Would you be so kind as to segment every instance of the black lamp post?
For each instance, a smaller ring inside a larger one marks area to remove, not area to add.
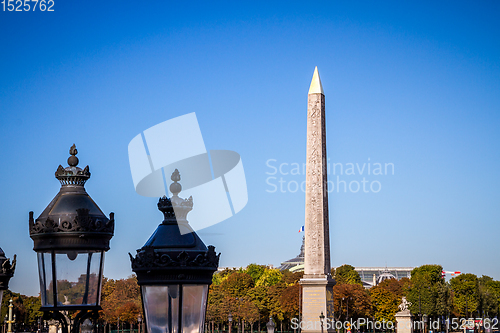
[[[13,277],[15,269],[16,263],[16,255],[14,255],[14,258],[11,264],[10,260],[5,255],[5,254],[1,248],[0,249],[0,306],[1,308],[3,294],[4,290],[8,290],[8,284],[11,278]]]
[[[143,247],[137,251],[135,258],[131,255],[132,270],[136,273],[139,284],[141,288],[146,327],[148,333],[202,333],[204,329],[204,323],[208,293],[208,288],[212,281],[212,275],[217,270],[220,254],[217,255],[213,246],[206,246],[190,226],[186,218],[193,207],[193,198],[183,199],[177,195],[183,189],[178,182],[180,178],[180,173],[176,169],[170,178],[175,182],[170,185],[170,190],[174,195],[170,198],[164,197],[159,199],[158,208],[164,215],[163,221]]]
[[[323,333],[323,326],[325,317],[322,311],[319,317],[321,326],[321,333]]]
[[[77,150],[74,144],[70,149],[69,166],[64,169],[60,164],[54,176],[60,181],[61,185],[60,191],[36,220],[34,220],[32,211],[29,215],[30,236],[34,242],[34,249],[37,253],[40,282],[42,310],[44,314],[44,319],[55,319],[60,322],[63,333],[67,333],[72,322],[62,311],[81,310],[74,319],[71,332],[79,332],[81,323],[88,318],[93,318],[94,331],[100,305],[104,259],[104,254],[109,248],[109,242],[113,235],[114,229],[114,214],[110,213],[109,220],[102,212],[85,190],[84,185],[90,177],[89,166],[82,169],[78,165]]]

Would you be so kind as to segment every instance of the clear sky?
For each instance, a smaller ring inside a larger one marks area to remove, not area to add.
[[[297,2],[107,1],[55,0],[54,12],[0,12],[0,200],[1,222],[0,245],[9,257],[18,254],[18,267],[10,288],[26,294],[39,293],[35,254],[28,230],[28,212],[32,209],[37,217],[60,189],[54,173],[60,163],[66,166],[69,147],[76,142],[81,166],[89,165],[92,175],[85,188],[105,213],[115,212],[116,228],[105,263],[105,276],[118,279],[132,274],[128,254],[141,247],[162,219],[154,198],[142,197],[135,193],[128,162],[128,143],[138,134],[157,123],[195,111],[208,149],[229,149],[240,153],[248,183],[248,205],[234,217],[199,232],[203,240],[222,252],[220,266],[244,266],[252,262],[276,265],[299,254],[302,236],[297,232],[304,223],[304,193],[296,188],[305,178],[303,173],[291,175],[292,163],[305,163],[307,94],[314,67],[318,66],[326,98],[328,156],[331,163],[341,163],[345,170],[329,174],[331,182],[361,183],[365,177],[367,193],[334,188],[329,197],[332,265],[377,266],[413,266],[438,263],[446,270],[486,274],[500,280],[497,239],[500,232],[500,129],[500,3],[492,1],[390,2],[357,1]],[[374,174],[375,163],[389,164],[388,173]],[[353,162],[354,174],[346,171]]]

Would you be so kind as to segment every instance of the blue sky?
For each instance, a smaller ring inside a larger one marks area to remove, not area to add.
[[[60,163],[65,166],[69,147],[76,142],[81,164],[90,166],[92,176],[85,188],[105,213],[115,212],[116,229],[105,264],[105,276],[122,279],[132,273],[127,253],[141,247],[162,219],[154,198],[141,197],[135,193],[130,172],[127,149],[129,141],[144,130],[166,120],[195,111],[208,149],[228,149],[240,153],[247,178],[249,198],[247,206],[232,218],[199,232],[206,244],[213,244],[221,253],[221,266],[244,266],[252,262],[276,265],[299,254],[302,234],[296,233],[304,223],[304,193],[293,189],[304,180],[304,175],[274,174],[271,165],[305,163],[307,93],[314,67],[318,66],[326,97],[328,157],[333,164],[393,163],[394,175],[330,174],[331,181],[366,182],[380,184],[380,191],[330,193],[331,265],[348,263],[357,266],[415,266],[437,262],[447,270],[486,274],[500,280],[497,243],[500,226],[499,188],[500,140],[500,5],[492,0],[473,4],[465,2],[314,2],[208,2],[127,1],[55,1],[54,12],[0,12],[0,174],[1,246],[8,256],[18,253],[18,267],[10,288],[26,294],[38,294],[36,260],[28,230],[28,212],[32,209],[37,217],[60,189],[54,173]],[[280,177],[285,191],[268,184],[279,185]]]

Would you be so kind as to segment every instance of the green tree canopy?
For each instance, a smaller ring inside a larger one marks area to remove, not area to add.
[[[334,272],[334,277],[338,285],[339,284],[358,284],[362,286],[361,277],[360,279],[359,273],[355,270],[353,266],[346,264],[344,264],[336,269]]]
[[[456,313],[463,317],[470,316],[473,312],[477,310],[479,306],[479,283],[478,279],[476,275],[470,273],[466,273],[455,277],[450,280],[450,286],[453,292],[453,306]]]
[[[246,273],[251,276],[255,284],[256,283],[264,273],[267,267],[264,265],[260,265],[253,263],[251,264],[249,264],[243,272]]]
[[[412,270],[411,277],[411,282],[409,286],[407,298],[412,303],[410,310],[413,314],[440,315],[445,315],[449,312],[448,294],[446,291],[447,286],[445,281],[442,277],[442,266],[438,265],[423,265]]]
[[[491,277],[482,275],[484,276],[478,279],[479,284],[480,304],[480,309],[482,314],[484,312],[485,317],[489,317],[495,315],[499,313],[500,307],[500,281],[494,281]]]
[[[258,286],[273,286],[281,282],[283,282],[283,276],[282,272],[278,269],[270,268],[266,268],[264,272],[256,283],[255,285]]]

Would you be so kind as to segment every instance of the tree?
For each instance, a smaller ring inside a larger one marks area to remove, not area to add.
[[[366,290],[359,284],[349,284],[345,283],[343,284],[338,284],[333,287],[334,305],[335,309],[340,309],[336,312],[337,316],[336,320],[344,318],[346,320],[353,318],[353,319],[370,316],[371,302],[370,296]]]
[[[219,272],[215,272],[212,277],[212,283],[215,285],[219,285],[225,280],[232,274],[238,271],[232,268],[225,268],[223,271]]]
[[[393,279],[385,280],[378,285],[373,287],[369,290],[374,311],[375,320],[380,321],[388,321],[395,322],[395,313],[398,311],[398,307],[404,294],[405,286],[409,283],[409,279],[405,278],[400,281]]]
[[[491,277],[482,275],[482,277],[478,279],[479,286],[480,304],[480,308],[481,314],[483,314],[487,317],[492,316],[498,314],[500,305],[500,281],[494,281]]]
[[[273,286],[281,282],[283,282],[283,275],[279,269],[270,268],[266,268],[264,272],[255,284],[257,286]]]
[[[450,286],[453,292],[453,308],[456,314],[465,317],[471,316],[471,314],[479,308],[479,285],[477,276],[468,272],[467,274],[460,274],[459,276],[455,277],[450,280]]]
[[[266,269],[266,266],[264,265],[258,265],[254,263],[250,264],[249,264],[244,271],[246,273],[251,276],[255,284],[256,283],[264,273]]]
[[[248,291],[248,296],[258,309],[259,315],[258,322],[259,320],[259,333],[260,331],[260,318],[269,318],[269,306],[268,287],[264,286],[256,286]]]
[[[297,283],[287,287],[283,291],[280,298],[280,305],[285,318],[289,321],[293,318],[298,318],[299,314],[299,306],[300,308],[299,299],[301,290],[301,286]]]
[[[209,322],[226,322],[227,316],[224,317],[225,313],[221,310],[223,306],[224,296],[221,290],[220,286],[212,284],[209,289],[207,308],[206,320]]]
[[[438,265],[424,265],[419,267],[414,268],[411,273],[411,282],[408,289],[408,299],[412,304],[410,308],[410,311],[415,314],[438,315],[447,315],[449,310],[448,301],[449,297],[446,291],[447,286],[445,281],[442,277],[442,266]]]
[[[254,282],[251,276],[245,273],[241,272],[235,272],[229,275],[224,279],[220,285],[221,289],[225,296],[229,296],[235,298],[240,298],[246,295],[249,290],[254,286]]]
[[[106,322],[116,322],[119,316],[121,321],[128,322],[135,322],[138,316],[142,311],[140,288],[137,283],[137,279],[135,275],[133,275],[128,278],[118,280],[106,279],[103,287],[102,304],[103,312],[102,310],[103,318]]]
[[[334,277],[338,285],[339,284],[358,284],[362,286],[362,282],[358,272],[356,271],[355,270],[353,266],[346,264],[344,264],[336,269],[334,272]]]
[[[283,278],[282,278],[286,285],[293,285],[299,282],[299,280],[303,278],[304,272],[290,272],[289,270],[286,270],[282,271]]]
[[[285,284],[281,282],[276,284],[269,287],[268,292],[268,306],[269,314],[276,320],[280,321],[281,327],[282,328],[284,317],[284,313],[281,304],[280,300],[283,292],[286,288]]]
[[[31,327],[35,327],[38,323],[38,319],[42,317],[43,317],[43,313],[40,309],[41,305],[41,297],[39,296],[29,296],[25,298],[24,297],[23,302],[24,306],[26,310],[26,314],[25,323]]]
[[[240,300],[239,309],[241,316],[242,319],[247,322],[251,324],[251,330],[253,330],[253,326],[256,321],[259,320],[259,310],[257,306],[248,298],[244,297],[246,298],[244,298]]]

